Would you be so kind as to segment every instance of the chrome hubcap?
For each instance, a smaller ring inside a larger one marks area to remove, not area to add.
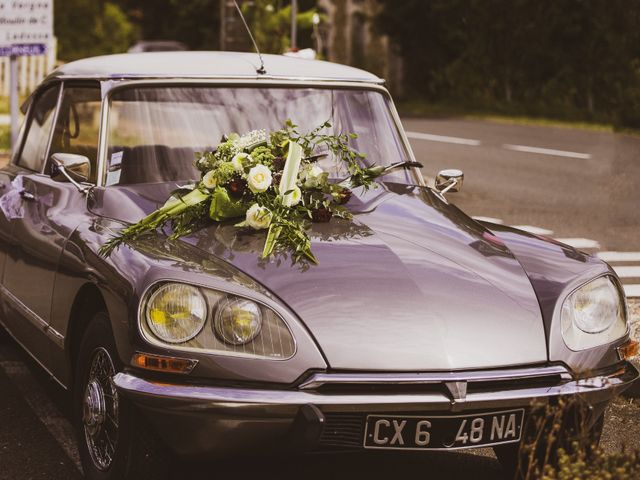
[[[83,406],[82,419],[84,427],[85,438],[88,449],[95,466],[102,471],[108,469],[112,463],[116,447],[118,428],[118,395],[112,380],[115,373],[113,362],[108,352],[103,348],[99,348],[94,351],[90,366],[89,373],[83,399]]]

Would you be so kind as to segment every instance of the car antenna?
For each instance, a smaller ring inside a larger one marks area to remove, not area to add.
[[[260,60],[260,67],[255,71],[259,74],[262,75],[267,73],[264,64],[263,58],[256,42],[249,27],[241,10],[236,0],[234,2],[236,8],[252,42],[255,49]]]

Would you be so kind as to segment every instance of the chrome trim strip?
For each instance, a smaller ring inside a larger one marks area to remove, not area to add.
[[[508,390],[473,392],[467,395],[466,402],[459,403],[438,392],[386,394],[321,394],[314,391],[249,389],[191,385],[181,385],[147,380],[128,373],[118,373],[113,380],[120,393],[132,399],[138,404],[149,406],[156,410],[176,410],[183,413],[188,410],[205,413],[209,410],[222,414],[241,415],[250,412],[264,416],[295,415],[300,406],[310,404],[336,409],[346,408],[353,412],[356,406],[368,412],[402,410],[407,414],[409,409],[422,411],[461,411],[481,408],[529,406],[531,401],[564,395],[579,395],[599,401],[605,400],[616,394],[619,389],[625,388],[638,378],[638,371],[628,362],[622,370],[609,376],[599,376],[583,380],[578,380],[551,387],[546,386]]]
[[[408,385],[433,384],[447,382],[485,382],[505,380],[521,380],[536,378],[543,378],[548,376],[559,375],[565,382],[574,378],[566,367],[558,366],[551,366],[513,369],[478,371],[393,374],[328,373],[315,373],[297,387],[302,390],[312,390],[326,384],[353,384],[362,385],[381,384]]]
[[[52,327],[37,314],[28,307],[3,285],[0,285],[0,296],[4,297],[11,304],[31,323],[37,328],[41,330],[60,348],[64,348],[64,336]]]
[[[56,104],[52,123],[51,128],[45,149],[45,153],[40,173],[46,176],[46,167],[48,163],[49,159],[49,155],[52,145],[59,116],[65,88],[64,82],[60,82],[58,86],[58,91]],[[45,91],[44,87],[41,91]]]
[[[256,76],[252,75],[190,75],[182,77],[171,74],[164,75],[160,74],[128,74],[107,76],[103,75],[81,75],[59,74],[53,73],[43,81],[49,82],[56,80],[74,80],[121,81],[148,79],[163,81],[172,80],[189,80],[200,81],[204,80],[215,81],[221,80],[262,82],[277,81],[306,83],[317,82],[336,82],[359,83],[365,83],[377,85],[383,85],[386,83],[384,79],[379,78],[335,77],[311,77],[289,76],[265,75]]]

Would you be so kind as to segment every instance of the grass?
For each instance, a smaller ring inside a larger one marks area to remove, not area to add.
[[[489,121],[498,123],[580,129],[592,131],[607,132],[622,131],[626,133],[639,134],[637,130],[619,130],[611,123],[577,119],[556,118],[539,115],[528,115],[517,111],[517,109],[501,108],[490,109],[486,108],[464,107],[457,105],[441,103],[431,103],[419,100],[398,101],[398,109],[401,115],[408,116],[416,116],[432,118],[458,118]]]
[[[9,125],[0,125],[0,152],[7,152],[11,150],[11,134]]]

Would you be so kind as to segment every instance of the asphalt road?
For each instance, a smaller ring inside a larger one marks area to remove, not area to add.
[[[410,141],[417,159],[425,165],[424,174],[432,176],[442,168],[459,168],[465,172],[463,191],[449,195],[450,200],[472,215],[488,216],[498,218],[511,225],[532,225],[552,230],[557,237],[568,238],[579,237],[598,240],[603,250],[640,251],[640,187],[640,137],[582,130],[533,126],[511,125],[479,121],[404,119],[403,123],[407,132],[426,133],[439,136],[428,140],[410,134]],[[518,147],[553,150],[542,153],[513,149]],[[453,143],[442,136],[474,141],[467,143]]]
[[[557,128],[519,126],[470,121],[404,119],[416,157],[425,164],[425,175],[432,176],[441,168],[460,168],[466,173],[463,191],[449,196],[450,200],[472,215],[490,217],[507,224],[527,226],[558,238],[569,239],[589,250],[609,257],[616,268],[632,268],[624,271],[633,276],[640,260],[635,260],[640,248],[640,192],[635,184],[640,178],[640,138]],[[0,335],[0,480],[82,478],[77,463],[77,452],[68,416],[69,397],[11,340]],[[424,455],[334,455],[225,461],[212,464],[186,465],[176,478],[202,479],[229,475],[235,478],[322,479],[422,477],[449,479],[473,478],[478,480],[500,478],[501,469],[489,449],[476,453],[432,453]],[[603,445],[610,452],[628,448],[640,448],[640,406],[636,399],[622,397],[608,410]],[[640,301],[631,301],[636,335],[640,336]],[[640,282],[640,278],[628,276],[624,279],[630,286]]]

